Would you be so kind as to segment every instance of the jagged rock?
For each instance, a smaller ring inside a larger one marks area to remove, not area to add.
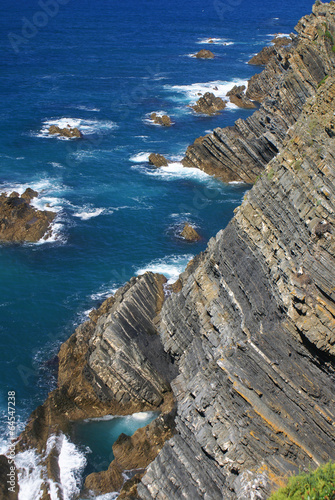
[[[214,58],[214,54],[209,50],[205,49],[201,49],[195,56],[196,58],[207,59],[212,59]]]
[[[167,115],[161,115],[163,116],[158,115],[155,113],[151,113],[150,118],[155,123],[163,126],[167,126],[167,127],[171,126],[171,120],[169,116]]]
[[[137,488],[140,499],[166,498],[250,500],[254,498],[264,499],[290,474],[335,459],[334,404],[335,360],[335,242],[332,230],[335,220],[335,141],[326,133],[326,125],[333,117],[335,106],[335,78],[330,78],[320,87],[316,97],[309,100],[296,124],[291,128],[282,148],[250,191],[228,227],[211,239],[205,252],[199,255],[180,277],[182,289],[167,298],[160,315],[159,331],[165,348],[177,361],[180,375],[171,383],[177,403],[176,432],[148,468]]]
[[[168,165],[168,161],[163,155],[152,153],[149,157],[149,163],[153,165],[157,168]]]
[[[292,39],[290,38],[280,36],[276,36],[272,41],[273,45],[265,47],[257,54],[249,60],[248,64],[253,65],[264,65],[268,64],[271,58],[275,56],[277,52],[277,48],[287,46],[292,43]]]
[[[250,79],[246,94],[247,98],[261,103],[261,107],[245,120],[238,119],[233,127],[216,128],[213,133],[206,135],[201,144],[197,143],[190,145],[182,162],[184,166],[196,167],[227,182],[240,180],[251,184],[263,172],[267,164],[278,152],[282,146],[287,130],[296,122],[306,101],[314,95],[318,85],[322,82],[326,75],[334,74],[335,58],[330,39],[326,34],[326,30],[335,37],[335,26],[334,19],[335,5],[331,3],[313,6],[313,14],[302,18],[296,26],[297,36],[293,38],[291,44],[285,47],[276,47],[276,55],[272,57],[264,70]]]
[[[182,237],[188,241],[192,242],[199,241],[201,238],[199,234],[197,232],[190,224],[186,223],[185,222],[183,229],[180,234]]]
[[[211,115],[216,114],[225,108],[226,104],[220,97],[216,97],[213,93],[207,92],[197,101],[198,102],[194,105],[190,107],[198,113],[206,114]]]
[[[230,100],[230,102],[236,105],[241,108],[248,109],[256,108],[256,104],[246,97],[244,92],[246,88],[244,85],[242,86],[234,86],[228,93],[227,91],[227,96],[229,96]]]
[[[14,462],[10,458],[10,461],[5,455],[0,455],[0,500],[16,500],[17,498],[18,487],[17,482],[17,474]],[[13,481],[14,485],[8,482],[14,477],[16,479]],[[13,493],[13,489],[9,490],[9,488],[15,488]],[[15,469],[11,469],[12,466]]]
[[[68,127],[62,128],[61,128],[57,126],[53,125],[49,127],[49,134],[53,135],[57,134],[64,137],[71,138],[79,138],[83,137],[83,135],[80,130],[76,127],[72,128],[68,125]]]
[[[56,214],[50,211],[42,211],[37,209],[30,205],[31,198],[37,197],[38,193],[29,188],[20,196],[17,192],[12,192],[9,196],[5,193],[0,194],[0,242],[14,242],[21,243],[25,241],[30,242],[34,242],[38,241],[43,237],[47,237],[50,231],[50,226]]]

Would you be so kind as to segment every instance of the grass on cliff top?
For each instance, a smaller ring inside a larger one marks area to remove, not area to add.
[[[269,500],[285,500],[289,499],[294,500],[335,500],[335,463],[330,462],[310,473],[291,477],[288,481],[286,487],[281,488],[275,493],[270,496]]]

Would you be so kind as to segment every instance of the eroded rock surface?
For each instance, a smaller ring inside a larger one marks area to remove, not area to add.
[[[155,153],[151,153],[149,157],[149,163],[153,165],[157,168],[168,165],[168,161],[163,155]]]
[[[326,4],[314,5],[312,14],[301,19],[296,28],[298,34],[287,47],[276,47],[275,56],[271,58],[266,68],[261,74],[253,76],[249,82],[246,97],[262,104],[247,120],[238,119],[233,127],[217,128],[201,140],[196,142],[188,148],[183,162],[184,166],[195,167],[220,178],[225,182],[234,181],[254,182],[264,169],[269,161],[278,153],[283,144],[287,131],[297,120],[307,99],[315,94],[318,85],[326,75],[334,75],[335,55],[332,42],[335,38],[335,4]]]
[[[59,135],[63,137],[72,138],[82,138],[83,136],[82,132],[76,127],[72,128],[70,126],[62,128],[58,127],[59,126],[52,125],[51,127],[50,125],[48,132],[52,135]]]
[[[199,241],[201,238],[197,231],[189,224],[187,223],[185,223],[183,229],[180,234],[182,237],[188,241],[192,242]]]
[[[205,59],[212,59],[214,58],[214,54],[209,50],[205,49],[201,49],[195,56],[196,58]]]
[[[198,113],[212,115],[216,114],[225,108],[226,104],[220,97],[216,97],[212,92],[206,92],[203,96],[199,98],[195,105],[191,106],[194,111]]]
[[[255,103],[246,97],[244,92],[247,88],[243,85],[244,86],[234,86],[227,94],[230,100],[230,102],[241,108],[247,109],[251,109],[256,108],[256,107]]]
[[[56,215],[55,212],[38,210],[30,204],[31,200],[39,194],[28,187],[25,192],[20,196],[17,192],[13,192],[9,195],[5,193],[0,193],[0,242],[14,242],[18,243],[27,242],[37,242],[43,237],[47,238],[51,231],[50,225]]]
[[[150,118],[153,122],[159,125],[170,127],[172,123],[171,120],[171,119],[168,115],[164,114],[165,115],[157,115],[157,113],[151,113]]]
[[[165,349],[178,360],[179,374],[171,384],[177,401],[176,435],[166,443],[156,459],[148,468],[137,489],[141,499],[185,498],[190,500],[211,499],[264,499],[289,474],[335,459],[335,235],[335,138],[328,131],[334,121],[335,103],[335,78],[329,78],[320,88],[316,97],[309,99],[299,120],[289,133],[282,150],[270,163],[265,172],[250,191],[228,227],[211,240],[206,251],[197,257],[181,277],[182,290],[167,299],[161,312],[160,333]]]

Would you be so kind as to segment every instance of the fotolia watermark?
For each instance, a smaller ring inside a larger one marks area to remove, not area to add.
[[[19,53],[20,49],[24,46],[39,33],[39,31],[48,25],[50,19],[56,17],[60,10],[60,6],[64,6],[72,0],[38,0],[38,7],[42,10],[37,10],[33,15],[31,19],[24,17],[22,19],[22,25],[20,34],[11,32],[7,35],[11,46],[15,53]]]

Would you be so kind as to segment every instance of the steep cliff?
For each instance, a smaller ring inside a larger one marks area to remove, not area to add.
[[[208,248],[182,275],[182,290],[168,298],[162,309],[159,330],[165,349],[178,360],[179,374],[171,384],[177,401],[176,435],[167,442],[155,461],[151,464],[138,487],[139,496],[143,499],[238,499],[266,498],[271,489],[280,484],[282,477],[301,468],[314,467],[335,457],[335,242],[334,238],[335,224],[335,79],[330,77],[320,86],[317,96],[309,99],[296,125],[290,129],[282,150],[270,163],[264,173],[249,193],[228,227],[209,242]]]
[[[296,27],[297,35],[293,36],[292,44],[285,46],[274,46],[273,54],[263,72],[251,78],[246,94],[248,98],[260,102],[260,108],[245,120],[238,119],[233,127],[216,128],[213,133],[197,139],[187,150],[183,163],[186,167],[196,167],[227,182],[238,181],[253,182],[264,169],[269,161],[276,155],[282,146],[288,128],[293,125],[299,116],[306,100],[314,94],[318,85],[326,75],[334,74],[335,53],[333,49],[335,37],[335,4],[314,4],[312,15],[302,18]]]

